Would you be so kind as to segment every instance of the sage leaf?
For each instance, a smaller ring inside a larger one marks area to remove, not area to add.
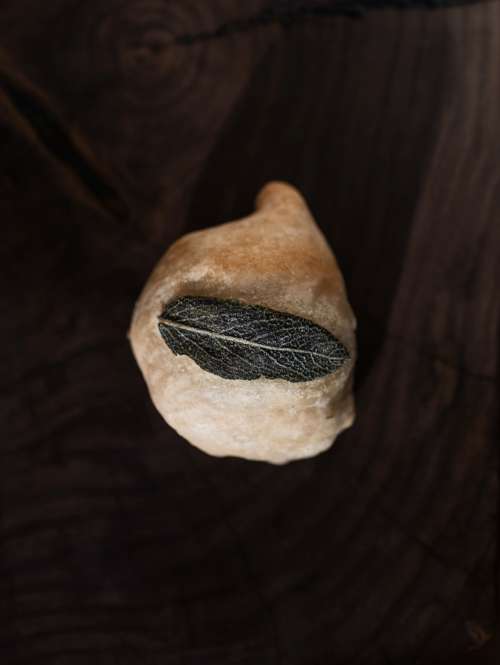
[[[282,379],[292,382],[303,382],[319,378],[335,371],[349,358],[349,353],[345,346],[327,330],[307,319],[261,306],[248,304],[238,301],[195,296],[183,296],[167,304],[159,318],[159,331],[163,339],[173,353],[177,355],[187,355],[203,369],[226,379],[253,380],[263,377],[269,379]]]

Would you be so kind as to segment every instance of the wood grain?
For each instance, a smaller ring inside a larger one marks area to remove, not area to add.
[[[0,524],[0,655],[5,665],[50,664],[273,665],[368,665],[496,662],[497,595],[499,295],[500,5],[496,2],[440,9],[376,10],[356,20],[314,11],[321,3],[295,3],[294,20],[252,20],[264,12],[284,12],[285,3],[177,0],[52,1],[4,0],[0,20],[0,196],[2,288]],[[185,232],[248,214],[259,187],[272,177],[289,180],[302,190],[338,257],[359,323],[360,360],[356,378],[358,420],[325,455],[279,468],[235,459],[215,460],[190,447],[163,423],[150,402],[125,337],[135,297],[165,246]]]

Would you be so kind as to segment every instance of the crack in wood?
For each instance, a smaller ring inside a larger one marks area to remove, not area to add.
[[[280,24],[284,27],[297,22],[304,18],[342,16],[346,18],[356,19],[363,18],[369,11],[388,9],[400,10],[413,9],[425,9],[429,10],[475,4],[486,0],[315,0],[286,0],[274,4],[267,8],[247,18],[237,19],[223,23],[212,30],[195,33],[186,33],[178,36],[173,40],[174,44],[183,45],[189,45],[221,38],[230,35],[246,32],[255,28],[271,24]]]
[[[32,136],[66,171],[70,173],[101,210],[116,219],[122,221],[128,216],[127,207],[122,197],[96,165],[92,163],[92,156],[87,148],[78,144],[57,115],[40,96],[27,86],[0,69],[0,89],[6,97],[16,115],[16,121],[24,130],[29,129]]]

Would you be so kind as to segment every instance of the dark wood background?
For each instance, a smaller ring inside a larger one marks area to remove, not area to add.
[[[276,2],[265,0],[0,0],[0,264],[2,268],[0,388],[0,662],[4,665],[392,665],[444,663],[494,663],[496,655],[499,395],[500,233],[500,3],[494,2],[443,8],[377,9],[356,18],[337,14],[337,4],[323,0]],[[287,179],[302,190],[337,255],[359,323],[359,363],[356,376],[357,421],[329,451],[316,458],[279,467],[233,459],[212,459],[188,445],[162,421],[149,399],[125,337],[133,304],[148,274],[167,246],[185,232],[249,214],[257,189],[271,178]]]

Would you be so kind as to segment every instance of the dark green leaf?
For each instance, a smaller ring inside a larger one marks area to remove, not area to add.
[[[159,330],[165,342],[174,354],[190,356],[202,369],[224,378],[250,380],[259,378],[282,379],[294,382],[309,381],[334,372],[350,357],[346,347],[324,328],[306,319],[264,307],[236,301],[194,296],[183,296],[167,304],[159,319]]]

